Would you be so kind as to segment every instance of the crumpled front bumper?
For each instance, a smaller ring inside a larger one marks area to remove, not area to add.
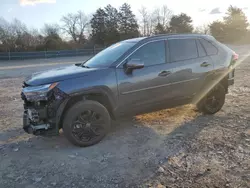
[[[27,111],[28,110],[25,110],[23,116],[23,127],[24,131],[28,133],[29,134],[39,135],[43,134],[51,128],[52,127],[48,124],[40,124],[36,125],[31,123],[30,119],[32,119]]]
[[[21,96],[24,102],[23,125],[23,127],[24,131],[30,134],[39,135],[45,135],[49,136],[58,135],[59,133],[60,124],[59,126],[61,116],[64,108],[66,104],[69,99],[69,96],[62,91],[56,87],[48,93],[46,99],[38,99],[28,100],[22,91]],[[25,86],[23,87],[27,87],[29,86]]]
[[[24,131],[30,134],[33,134],[33,130],[30,123],[27,112],[24,112],[23,117],[23,127]]]

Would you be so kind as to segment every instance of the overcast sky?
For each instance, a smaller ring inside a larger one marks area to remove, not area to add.
[[[40,28],[42,27],[44,23],[59,23],[61,17],[65,14],[79,10],[83,10],[86,14],[90,14],[94,12],[97,8],[103,7],[109,4],[117,8],[125,2],[129,3],[131,5],[132,9],[139,19],[138,9],[142,6],[144,6],[151,10],[155,7],[161,7],[163,4],[168,6],[175,14],[182,12],[186,13],[192,17],[195,26],[209,23],[214,20],[222,18],[225,14],[225,12],[229,5],[233,5],[243,9],[247,16],[250,22],[250,5],[249,0],[229,0],[225,1],[217,0],[209,0],[207,1],[195,0],[130,0],[1,0],[0,9],[0,17],[2,17],[9,21],[15,18],[17,18],[29,26],[29,27]]]

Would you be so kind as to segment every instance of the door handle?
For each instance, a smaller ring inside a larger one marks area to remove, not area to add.
[[[204,62],[199,66],[203,67],[207,67],[211,65],[212,64],[206,63],[208,62]]]
[[[161,77],[167,76],[171,74],[171,71],[162,71],[161,74],[160,72],[158,76],[163,76]]]

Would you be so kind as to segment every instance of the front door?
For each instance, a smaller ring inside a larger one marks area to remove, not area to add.
[[[156,107],[161,105],[165,102],[167,105],[167,100],[172,98],[171,87],[172,65],[166,62],[166,54],[165,41],[164,40],[160,41],[154,41],[146,44],[142,46],[133,53],[116,69],[118,86],[119,98],[119,108],[121,113],[140,113],[148,110],[152,107]],[[128,73],[125,71],[126,63],[133,61],[134,60],[144,63],[144,67],[140,69],[135,69]]]

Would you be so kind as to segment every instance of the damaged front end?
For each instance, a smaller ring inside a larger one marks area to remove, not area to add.
[[[23,127],[23,128],[27,133],[37,135],[58,135],[59,131],[58,124],[58,110],[61,105],[69,96],[66,94],[57,87],[60,83],[55,83],[38,86],[30,86],[24,83],[22,92],[21,96],[24,101]]]

